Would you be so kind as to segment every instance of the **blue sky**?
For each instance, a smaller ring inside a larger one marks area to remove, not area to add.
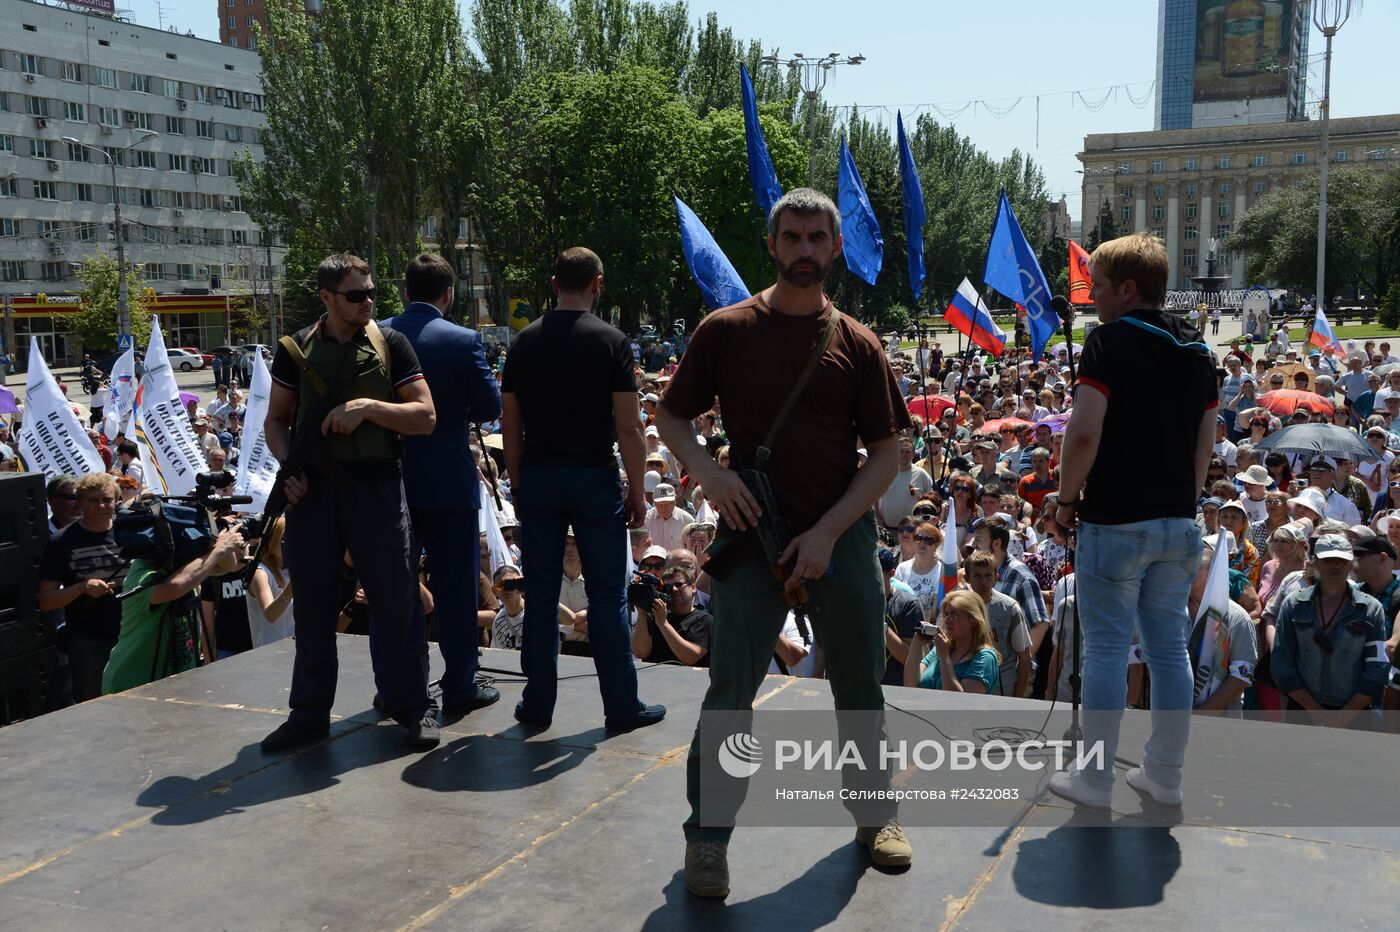
[[[896,106],[906,115],[923,110],[956,127],[997,158],[1018,147],[1042,165],[1052,194],[1069,194],[1071,216],[1079,215],[1077,159],[1085,134],[1151,130],[1153,117],[1151,87],[1155,69],[1157,0],[1087,0],[1065,4],[1028,0],[955,4],[946,0],[807,0],[801,4],[771,0],[702,0],[690,4],[693,20],[712,10],[741,37],[757,37],[784,53],[865,55],[864,65],[835,69],[824,96],[833,105],[859,104],[872,116],[893,122]],[[1400,36],[1400,1],[1370,0],[1334,39],[1332,114],[1338,117],[1400,112],[1400,99],[1392,80],[1395,36]],[[174,0],[177,8],[164,4],[165,22],[216,40],[219,0]],[[1313,105],[1321,98],[1323,38],[1316,32],[1310,44],[1308,99]],[[120,0],[139,24],[157,26],[156,0]],[[999,113],[1017,102],[1021,102],[999,119],[979,104],[954,115],[968,101],[988,100]],[[1040,113],[1037,143],[1036,96]]]

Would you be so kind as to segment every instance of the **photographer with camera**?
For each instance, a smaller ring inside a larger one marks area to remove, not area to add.
[[[643,622],[634,626],[631,641],[632,651],[639,660],[652,663],[675,662],[694,667],[707,667],[713,620],[710,614],[694,605],[694,577],[688,570],[677,567],[666,572]]]
[[[137,590],[122,603],[120,635],[102,676],[103,695],[116,693],[194,668],[200,660],[200,639],[196,600],[188,598],[207,578],[235,572],[246,553],[246,540],[238,527],[229,527],[219,532],[208,551],[171,572],[163,581],[148,585],[168,571],[144,556],[133,560],[125,581],[125,590]]]
[[[521,650],[523,642],[525,599],[523,575],[517,567],[505,563],[493,574],[492,587],[501,602],[501,607],[497,612],[492,625],[492,648],[508,650]]]

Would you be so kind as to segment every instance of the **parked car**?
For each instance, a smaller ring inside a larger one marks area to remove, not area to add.
[[[182,348],[167,348],[167,354],[172,367],[186,372],[204,368],[205,362],[201,354],[192,353]]]
[[[201,356],[206,366],[210,365],[214,358],[212,353],[205,353],[197,348],[195,347],[181,347],[179,348],[194,355]]]

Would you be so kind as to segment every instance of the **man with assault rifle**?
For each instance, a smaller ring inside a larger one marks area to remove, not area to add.
[[[701,711],[749,711],[791,604],[806,601],[807,618],[823,651],[837,711],[868,710],[853,734],[840,737],[873,747],[883,736],[881,673],[884,667],[884,596],[872,507],[897,472],[899,435],[911,426],[897,383],[876,336],[855,320],[839,313],[823,291],[824,279],[841,253],[840,214],[830,199],[812,189],[796,189],[779,200],[770,212],[768,247],[779,269],[778,282],[757,296],[708,315],[699,327],[655,414],[662,439],[704,489],[722,522],[705,569],[712,579],[711,681]],[[728,894],[727,843],[732,832],[733,812],[716,824],[712,808],[701,823],[701,733],[698,727],[687,766],[686,876],[691,893],[719,898]],[[858,824],[857,838],[879,866],[909,865],[912,853],[895,818],[894,803],[847,803]],[[732,470],[721,467],[697,440],[690,420],[711,409],[717,396],[725,413]],[[888,788],[888,772],[845,770],[842,783],[853,790]],[[714,800],[736,811],[743,798],[744,781],[718,776]],[[779,554],[769,552],[775,534],[788,540]],[[869,460],[858,470],[858,447],[867,448]]]

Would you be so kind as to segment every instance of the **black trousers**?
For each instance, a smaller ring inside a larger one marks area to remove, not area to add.
[[[377,692],[387,711],[404,725],[421,719],[429,707],[426,623],[418,593],[417,556],[413,550],[411,528],[401,478],[359,480],[340,491],[327,479],[311,476],[306,494],[287,512],[284,551],[293,590],[296,654],[290,698],[291,719],[315,725],[328,724],[337,684],[336,624],[341,606],[339,578],[344,552],[349,551],[369,605]]]

